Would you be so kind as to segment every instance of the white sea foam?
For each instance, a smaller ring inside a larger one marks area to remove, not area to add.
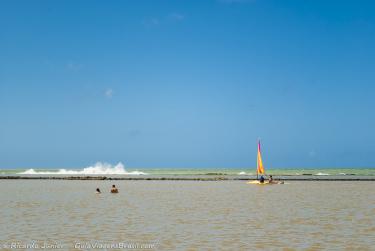
[[[60,169],[56,171],[36,171],[33,169],[29,169],[23,172],[17,173],[20,174],[37,174],[44,175],[42,174],[51,175],[86,175],[101,175],[105,174],[110,175],[110,174],[125,175],[146,175],[146,173],[139,171],[133,171],[129,172],[125,170],[124,166],[121,162],[114,166],[108,163],[97,162],[94,166],[91,166],[87,167],[82,170],[74,170]]]
[[[324,173],[318,172],[320,173],[314,174],[316,175],[323,176],[328,175],[330,174]]]
[[[251,173],[247,173],[243,171],[240,172],[236,175],[254,175]]]

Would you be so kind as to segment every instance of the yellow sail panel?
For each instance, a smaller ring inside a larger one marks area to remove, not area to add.
[[[264,174],[264,169],[261,156],[260,142],[258,142],[258,147],[257,162],[257,174]]]

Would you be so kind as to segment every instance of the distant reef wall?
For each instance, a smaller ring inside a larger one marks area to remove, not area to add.
[[[243,181],[256,180],[253,178],[231,177],[226,176],[224,177],[220,176],[210,177],[154,177],[147,176],[139,177],[118,177],[96,176],[0,176],[0,180],[89,180],[112,180],[145,181],[149,180],[160,181],[223,181]],[[356,177],[356,176],[338,178],[336,177],[322,177],[310,176],[306,177],[296,176],[289,176],[285,177],[278,177],[273,180],[286,181],[375,181],[375,177],[369,176]]]

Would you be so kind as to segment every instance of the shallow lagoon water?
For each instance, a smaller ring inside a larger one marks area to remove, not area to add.
[[[247,184],[243,181],[82,181],[61,180],[1,180],[0,211],[0,245],[8,245],[13,243],[26,244],[34,242],[60,245],[65,249],[89,249],[84,246],[77,246],[77,243],[102,244],[126,243],[155,244],[154,249],[159,250],[284,250],[299,250],[303,249],[314,250],[328,249],[333,250],[374,250],[375,240],[375,182],[367,181],[291,181],[285,185],[260,186]],[[114,182],[120,190],[120,194],[110,194],[109,189]],[[103,194],[95,194],[96,187],[101,188]]]

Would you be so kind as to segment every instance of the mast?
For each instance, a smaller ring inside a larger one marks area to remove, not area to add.
[[[257,178],[256,178],[258,181],[258,176],[259,162],[259,149],[260,141],[258,138],[258,142],[256,143],[258,143],[257,156],[257,167],[256,172]]]

